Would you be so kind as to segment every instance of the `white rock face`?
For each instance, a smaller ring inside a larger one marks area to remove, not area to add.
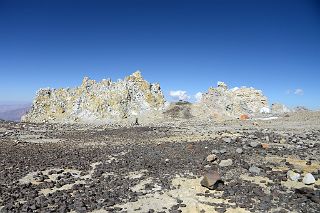
[[[234,117],[238,117],[243,114],[251,114],[260,113],[260,109],[264,109],[266,112],[268,107],[268,102],[266,97],[262,93],[262,91],[251,88],[244,87],[240,88],[234,88],[229,90],[226,84],[222,82],[218,82],[217,88],[209,88],[208,92],[202,95],[202,98],[199,105],[204,108],[204,112],[208,115],[213,114],[224,115]]]
[[[113,120],[121,119],[139,115],[149,111],[153,111],[162,110],[165,105],[164,97],[159,84],[150,84],[142,78],[141,73],[138,71],[122,80],[113,83],[110,79],[97,82],[86,77],[84,78],[82,84],[78,87],[70,89],[41,89],[38,91],[31,110],[22,118],[22,121],[29,122],[87,122],[102,121],[109,122]]]

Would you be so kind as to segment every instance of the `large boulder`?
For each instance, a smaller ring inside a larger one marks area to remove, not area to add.
[[[30,110],[22,119],[22,121],[29,122],[81,122],[104,121],[109,122],[113,120],[121,119],[139,115],[149,111],[153,111],[162,110],[165,104],[165,100],[159,84],[150,84],[142,78],[141,73],[138,71],[122,80],[114,82],[109,79],[97,82],[86,77],[83,79],[82,84],[78,87],[70,89],[40,89],[37,93],[36,97]]]

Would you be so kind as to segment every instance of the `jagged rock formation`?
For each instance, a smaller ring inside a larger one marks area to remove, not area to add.
[[[243,114],[247,114],[252,115],[256,113],[259,113],[262,108],[268,108],[268,103],[267,99],[262,93],[262,91],[253,88],[249,88],[245,87],[239,88],[228,89],[227,85],[223,82],[218,82],[217,88],[209,88],[208,93],[203,94],[199,105],[207,115],[227,116],[234,117],[238,117]]]
[[[271,112],[275,114],[279,114],[288,113],[292,111],[287,107],[284,105],[280,103],[273,103],[271,106]]]
[[[162,110],[165,104],[164,96],[158,83],[150,84],[142,78],[141,73],[138,71],[122,80],[113,83],[110,79],[97,82],[86,77],[84,78],[81,86],[70,89],[40,89],[37,93],[31,109],[22,119],[22,121],[29,122],[89,122],[100,121],[111,122],[114,120],[126,118],[133,116],[137,116],[144,113],[144,112]]]

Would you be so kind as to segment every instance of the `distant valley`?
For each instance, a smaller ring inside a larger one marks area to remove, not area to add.
[[[21,117],[30,109],[31,105],[31,103],[27,104],[0,104],[0,119],[4,120],[13,121],[20,121]]]

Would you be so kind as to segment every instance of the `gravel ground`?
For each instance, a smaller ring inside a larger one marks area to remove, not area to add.
[[[320,112],[308,113],[304,112],[273,120],[263,121],[259,120],[214,122],[208,121],[199,121],[195,118],[145,126],[123,127],[71,125],[0,122],[0,212],[230,212],[320,212],[320,135]],[[221,181],[212,189],[201,186],[200,182],[205,174],[215,170],[221,177]],[[306,173],[311,173],[315,179],[314,183],[306,185],[302,180]],[[290,180],[286,175],[289,170],[301,175],[297,181]],[[208,161],[207,156],[211,154],[215,156],[214,160]]]

